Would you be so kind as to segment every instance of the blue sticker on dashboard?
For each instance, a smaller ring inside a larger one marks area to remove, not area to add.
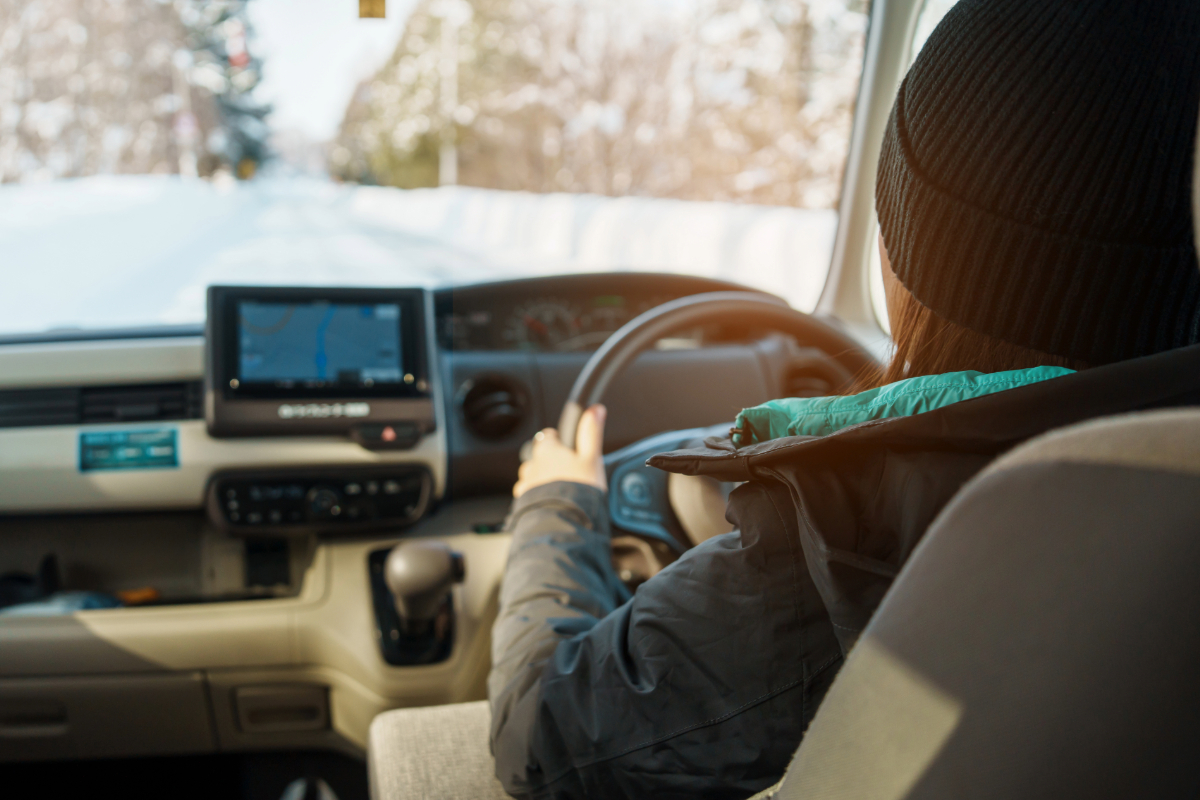
[[[157,430],[80,432],[79,449],[79,471],[167,468],[179,467],[177,430],[173,429],[155,429]]]

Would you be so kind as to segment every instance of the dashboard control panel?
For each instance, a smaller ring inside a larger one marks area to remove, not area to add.
[[[257,534],[319,531],[348,533],[409,525],[420,519],[428,508],[432,491],[432,476],[425,467],[410,465],[381,466],[278,471],[242,471],[217,473],[210,482],[207,500],[208,515],[217,525],[235,533]]]

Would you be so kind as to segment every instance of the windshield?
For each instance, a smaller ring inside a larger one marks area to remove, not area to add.
[[[203,322],[205,288],[211,284],[431,286],[551,273],[615,270],[666,271],[729,279],[780,294],[803,311],[814,307],[828,270],[866,27],[866,0],[339,0],[0,0],[0,334]]]

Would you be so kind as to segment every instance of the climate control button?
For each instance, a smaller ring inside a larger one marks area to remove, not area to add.
[[[312,515],[318,519],[326,519],[340,516],[342,511],[340,496],[333,490],[327,487],[315,487],[309,491],[307,498]]]

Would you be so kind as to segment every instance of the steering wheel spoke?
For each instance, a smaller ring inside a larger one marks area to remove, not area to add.
[[[605,461],[609,490],[608,500],[610,521],[615,529],[666,543],[680,554],[691,545],[669,503],[668,474],[644,463],[653,454],[686,446],[712,433],[711,429],[699,428],[661,434],[640,441],[607,455]]]

